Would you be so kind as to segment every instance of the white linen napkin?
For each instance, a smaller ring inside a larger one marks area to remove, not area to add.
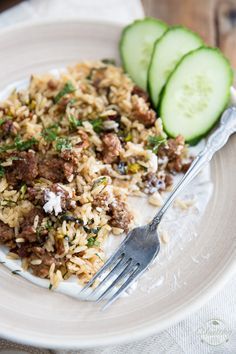
[[[124,354],[180,354],[184,353],[189,354],[236,354],[236,279],[234,278],[214,297],[196,313],[190,316],[186,319],[164,331],[148,338],[129,344],[112,346],[101,348],[72,351],[54,351],[54,353],[61,354]],[[0,14],[0,28],[24,21],[51,18],[80,18],[92,20],[107,20],[125,24],[144,15],[143,9],[140,0],[49,0],[30,0]],[[43,354],[49,353],[49,351],[23,346],[0,339],[0,353],[32,353]]]

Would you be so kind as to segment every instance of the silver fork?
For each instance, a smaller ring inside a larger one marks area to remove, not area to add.
[[[107,308],[139,278],[156,257],[160,249],[160,243],[157,231],[157,227],[162,219],[163,216],[179,192],[197,175],[204,165],[211,160],[215,152],[225,145],[230,135],[236,132],[236,108],[230,106],[223,114],[221,118],[219,127],[211,134],[204,149],[197,155],[187,172],[176,186],[161,208],[149,224],[135,228],[129,232],[127,236],[116,251],[106,262],[102,267],[95,275],[85,286],[81,291],[84,292],[94,284],[95,280],[102,278],[100,282],[85,299],[90,300],[94,299],[98,302],[104,299],[108,300],[103,307],[103,309]]]

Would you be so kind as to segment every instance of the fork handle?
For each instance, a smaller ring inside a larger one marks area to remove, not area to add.
[[[211,134],[204,149],[196,156],[187,172],[176,186],[173,191],[169,196],[161,208],[149,224],[152,229],[156,228],[160,222],[164,214],[181,190],[199,173],[203,166],[209,162],[212,158],[215,153],[225,145],[229,138],[236,130],[236,107],[229,107],[222,115],[219,127]]]

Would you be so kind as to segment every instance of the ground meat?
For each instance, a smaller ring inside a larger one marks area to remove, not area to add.
[[[114,227],[120,228],[124,230],[126,232],[128,232],[130,223],[133,219],[133,217],[129,211],[128,212],[127,207],[125,203],[121,201],[116,201],[116,202],[109,205],[109,214],[111,217],[110,221],[109,219],[109,224]]]
[[[31,200],[29,201],[34,202],[37,198],[39,193],[38,189],[37,189],[33,187],[29,187],[27,188],[28,200]]]
[[[63,255],[65,251],[65,249],[63,239],[57,239],[55,242],[56,253],[59,255]]]
[[[148,93],[138,86],[136,84],[133,88],[133,89],[131,93],[132,95],[136,95],[143,98],[145,102],[149,101],[149,98]]]
[[[142,177],[142,182],[143,182],[142,186],[142,190],[147,194],[152,194],[159,190],[164,190],[165,188],[165,180],[164,182],[163,178],[159,178],[156,173],[150,172],[143,176]]]
[[[95,88],[99,88],[101,82],[105,77],[107,68],[106,67],[102,68],[104,67],[100,68],[95,68],[91,70],[91,74],[93,85]]]
[[[16,252],[21,258],[25,258],[29,257],[32,251],[32,243],[25,242],[23,243],[19,243],[18,246],[19,247]]]
[[[167,170],[173,173],[185,172],[183,171],[186,170],[186,166],[184,167],[185,163],[183,163],[181,155],[184,147],[184,139],[182,136],[178,136],[174,139],[169,139],[165,145],[161,145],[158,150],[158,157],[163,158],[168,157]]]
[[[37,230],[34,227],[34,221],[36,216],[40,217],[39,218],[38,222],[37,229],[39,229],[42,221],[45,216],[45,215],[42,209],[34,207],[29,213],[28,213],[24,220],[20,225],[20,230],[19,237],[24,239],[30,242],[34,242],[38,241],[41,242],[44,240],[47,233],[47,230],[43,230],[45,231],[43,234],[38,232],[37,234]]]
[[[39,176],[49,180],[56,183],[59,182],[66,182],[71,181],[71,177],[73,176],[73,165],[64,161],[63,159],[56,157],[45,157],[47,158],[41,160],[39,164]]]
[[[170,174],[166,174],[165,177],[165,183],[166,187],[170,187],[173,183],[173,178]]]
[[[39,259],[42,260],[42,263],[38,265],[34,265],[30,264],[30,266],[33,272],[33,274],[42,278],[47,278],[49,271],[50,267],[54,262],[56,267],[60,266],[61,264],[60,260],[55,258],[54,256],[41,247],[33,247],[32,249],[32,253],[30,259],[31,260]]]
[[[7,167],[6,168],[6,178],[9,184],[16,185],[19,181],[30,182],[34,180],[37,177],[38,173],[38,161],[36,153],[33,151],[29,151],[27,152],[18,152],[11,155],[11,157],[13,157],[17,159],[12,161],[12,165]]]
[[[106,163],[112,163],[116,161],[119,156],[121,151],[122,151],[122,146],[118,136],[112,133],[107,133],[109,134],[105,134],[102,138],[103,146],[102,153],[103,157],[103,161]]]
[[[59,102],[57,104],[57,108],[60,113],[65,112],[67,104],[70,102],[71,98],[67,97],[62,97],[64,98],[61,98]]]
[[[101,193],[97,195],[96,196],[92,203],[93,207],[99,207],[104,209],[105,208],[108,206],[108,201],[110,197],[108,192],[104,191],[106,192]]]
[[[9,226],[1,221],[0,222],[0,243],[3,244],[8,245],[6,246],[12,247],[13,243],[14,238],[15,240],[14,234],[14,230]]]
[[[58,82],[56,80],[52,79],[50,79],[47,84],[48,88],[53,91],[54,89],[55,91],[58,87]]]
[[[3,133],[3,135],[4,137],[10,135],[16,135],[17,133],[16,127],[14,125],[13,121],[10,119],[6,121],[1,125],[1,129]]]
[[[78,163],[78,158],[75,152],[70,150],[65,150],[61,152],[60,156],[63,160],[71,162],[75,165],[79,164]]]
[[[132,116],[133,119],[138,121],[147,127],[148,127],[152,126],[155,122],[157,117],[156,116],[156,112],[153,110],[149,108],[149,106],[141,96],[138,100],[134,101],[133,105]]]
[[[80,143],[75,146],[77,146],[84,149],[87,149],[90,145],[89,137],[87,133],[82,130],[79,130],[78,133],[80,136],[82,140]]]

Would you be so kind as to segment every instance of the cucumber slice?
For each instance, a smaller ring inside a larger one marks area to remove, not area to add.
[[[125,70],[130,76],[136,84],[145,90],[147,87],[147,72],[149,65],[153,48],[154,42],[167,30],[168,26],[163,22],[153,18],[144,18],[146,19],[138,20],[134,21],[130,26],[125,27],[122,33],[120,43],[120,52],[123,66]]]
[[[220,116],[229,101],[230,90],[233,80],[233,72],[228,61],[219,50],[215,48],[201,47],[183,57],[170,77],[165,87],[160,105],[160,112],[164,128],[169,136],[175,137],[179,134],[183,136],[187,142],[195,141],[208,133]]]
[[[157,107],[160,99],[161,92],[163,88],[166,83],[168,78],[178,62],[185,54],[200,47],[204,44],[201,38],[195,33],[181,26],[177,26],[171,28],[163,34],[163,36],[155,42],[152,56],[149,68],[148,75],[148,87],[150,96],[154,106]]]

